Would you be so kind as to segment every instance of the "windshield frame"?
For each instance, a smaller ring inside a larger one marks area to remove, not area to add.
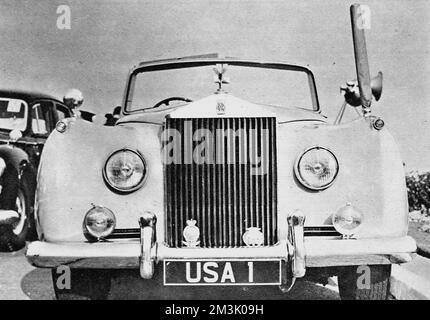
[[[149,107],[144,109],[130,110],[126,109],[131,105],[132,101],[133,91],[136,77],[139,73],[166,70],[178,69],[194,67],[209,66],[219,64],[224,64],[245,67],[256,68],[277,69],[282,70],[303,72],[307,74],[313,110],[309,109],[305,109],[317,113],[321,113],[315,81],[314,75],[308,68],[301,66],[288,64],[277,62],[266,62],[247,60],[242,60],[229,58],[221,59],[193,59],[181,61],[181,59],[165,60],[143,63],[131,70],[128,77],[123,99],[122,112],[125,115],[139,113],[149,110],[154,110]]]

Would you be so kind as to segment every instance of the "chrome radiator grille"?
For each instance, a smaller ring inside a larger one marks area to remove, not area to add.
[[[193,119],[176,119],[166,118],[166,125],[165,132],[179,132],[180,136],[172,153],[167,145],[173,142],[173,138],[167,134],[163,137],[166,161],[165,165],[166,243],[172,247],[183,247],[183,231],[187,224],[187,220],[195,219],[200,230],[200,247],[235,247],[244,246],[242,236],[248,227],[259,227],[264,236],[264,245],[274,245],[277,241],[277,221],[276,118],[215,118]],[[189,157],[193,154],[201,156],[198,161]],[[203,141],[206,148],[204,153],[201,148]]]

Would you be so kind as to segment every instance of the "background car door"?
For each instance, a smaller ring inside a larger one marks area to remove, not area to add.
[[[43,146],[50,132],[54,129],[55,125],[54,113],[53,112],[55,106],[53,102],[48,100],[44,100],[33,103],[30,108],[30,122],[31,126],[30,135],[30,139],[31,145],[27,146],[26,150],[33,164],[38,165]]]

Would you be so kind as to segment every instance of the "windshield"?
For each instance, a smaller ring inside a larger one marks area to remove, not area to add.
[[[11,130],[17,129],[23,131],[26,129],[27,121],[27,113],[26,102],[22,100],[9,98],[0,98],[0,129]]]
[[[317,110],[313,88],[313,79],[310,73],[300,70],[293,70],[274,68],[256,67],[221,64],[212,64],[201,66],[185,67],[173,69],[145,71],[136,73],[132,76],[126,102],[126,111],[130,112],[152,108],[163,100],[174,97],[179,97],[184,99],[173,99],[170,104],[183,104],[190,100],[194,101],[215,93],[219,88],[221,82],[222,90],[237,97],[255,103],[283,107],[293,107]]]

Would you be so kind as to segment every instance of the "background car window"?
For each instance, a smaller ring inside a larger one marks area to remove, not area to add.
[[[56,111],[57,117],[56,121],[59,121],[65,118],[71,117],[70,116],[69,112],[67,108],[67,107],[64,106],[60,104],[56,104]]]
[[[41,102],[33,105],[31,109],[32,109],[32,129],[33,133],[38,134],[48,134],[49,132],[49,125],[48,127],[49,116],[47,110],[49,111],[49,107],[53,104],[49,102]]]
[[[27,115],[26,116],[27,110],[27,105],[25,101],[17,99],[5,98],[0,98],[0,129],[13,130],[15,129],[23,131],[26,129]]]

